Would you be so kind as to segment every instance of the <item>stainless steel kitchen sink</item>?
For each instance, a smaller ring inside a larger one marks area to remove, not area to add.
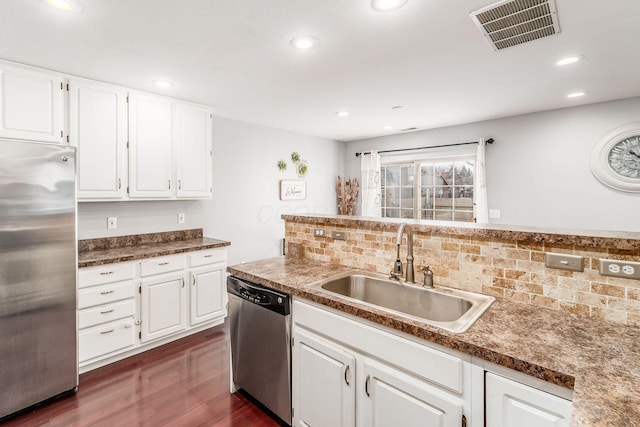
[[[335,294],[350,300],[413,319],[457,333],[466,331],[483,313],[492,303],[496,299],[489,296],[449,288],[427,289],[417,285],[407,285],[378,274],[358,270],[335,276],[313,284],[311,288]]]

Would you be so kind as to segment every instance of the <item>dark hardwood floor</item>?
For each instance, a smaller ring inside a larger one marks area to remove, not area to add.
[[[229,393],[229,342],[226,326],[222,325],[81,375],[79,388],[75,394],[47,404],[2,422],[2,427],[49,426],[219,426],[277,426],[278,424],[243,395]]]

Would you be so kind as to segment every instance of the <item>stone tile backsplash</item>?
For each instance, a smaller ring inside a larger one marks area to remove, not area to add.
[[[585,246],[589,236],[576,236],[575,243],[554,243],[567,241],[566,236],[542,235],[546,238],[520,240],[509,236],[521,236],[513,233],[476,233],[467,229],[463,233],[453,227],[430,227],[416,226],[414,230],[414,260],[417,282],[422,283],[423,277],[417,267],[428,264],[434,272],[434,284],[505,298],[516,302],[539,306],[620,323],[640,326],[640,281],[636,280],[603,276],[598,273],[598,258],[607,258],[640,261],[640,251],[633,240],[622,246],[610,239],[603,244],[596,237],[593,244]],[[302,245],[303,257],[388,274],[396,257],[396,237],[397,223],[338,219],[333,220],[304,216],[285,216],[285,237],[287,242]],[[544,267],[544,252],[568,253],[585,256],[585,272],[576,272]],[[347,240],[341,241],[326,237],[314,237],[314,230],[317,226],[329,231],[337,230],[346,232]],[[401,260],[406,268],[406,243],[401,246]]]

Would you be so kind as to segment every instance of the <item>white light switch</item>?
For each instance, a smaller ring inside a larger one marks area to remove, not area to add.
[[[110,229],[117,229],[117,218],[115,217],[108,217],[107,220],[107,228]]]

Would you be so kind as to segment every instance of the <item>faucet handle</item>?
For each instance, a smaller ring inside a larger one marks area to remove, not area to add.
[[[433,283],[433,273],[429,266],[421,266],[418,270],[424,273],[424,276],[423,287],[430,289],[434,288]]]

